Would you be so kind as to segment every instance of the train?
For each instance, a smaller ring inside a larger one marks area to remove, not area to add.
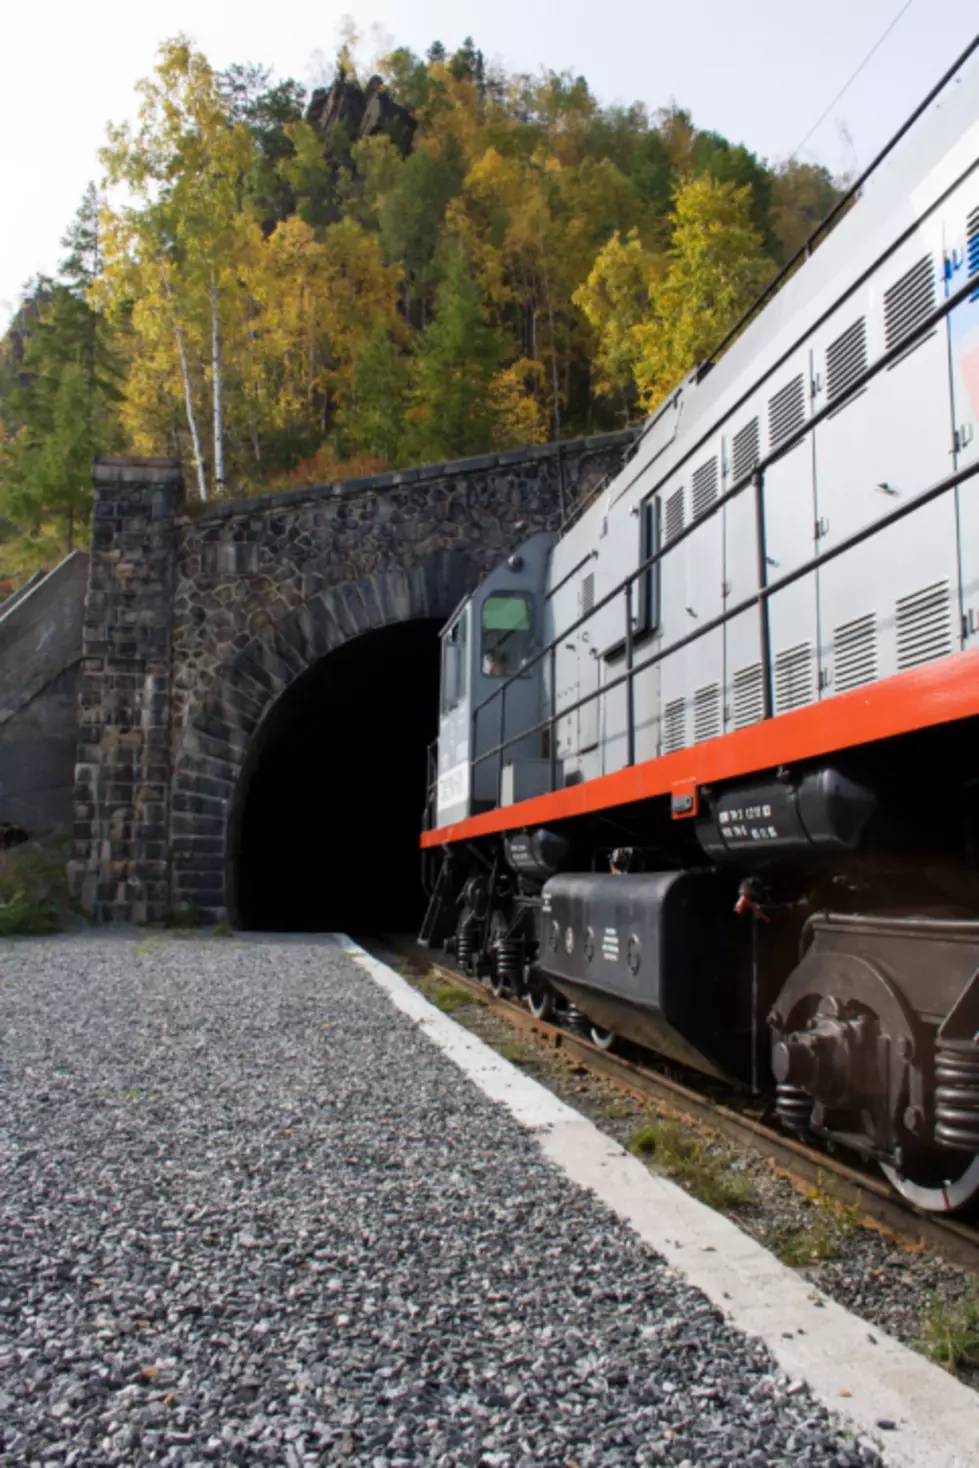
[[[459,606],[441,632],[440,710],[422,848],[429,897],[419,941],[452,952],[458,966],[523,999],[541,1016],[560,1004],[604,1046],[622,1038],[765,1097],[785,1129],[868,1159],[915,1207],[935,1213],[967,1212],[979,1203],[979,342],[979,69],[967,64],[979,37],[855,186],[836,218],[714,355],[694,369],[644,424],[628,461],[553,533],[538,533],[510,553]]]

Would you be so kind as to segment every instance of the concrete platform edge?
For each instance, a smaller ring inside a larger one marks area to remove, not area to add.
[[[667,1179],[656,1175],[588,1120],[431,1004],[398,974],[344,935],[337,935],[338,944],[411,1020],[491,1099],[505,1106],[521,1126],[534,1133],[541,1149],[572,1181],[592,1191],[674,1269],[701,1290],[733,1327],[763,1341],[783,1371],[795,1381],[802,1381],[847,1430],[872,1443],[891,1468],[974,1468],[979,1461],[979,1396],[943,1370],[825,1296],[722,1215],[710,1210]],[[896,1423],[894,1430],[878,1429],[881,1419]]]

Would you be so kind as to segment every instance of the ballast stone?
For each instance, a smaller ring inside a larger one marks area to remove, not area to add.
[[[583,1468],[693,1464],[870,1468],[873,1452],[843,1438],[805,1390],[793,1393],[766,1350],[729,1327],[702,1295],[674,1275],[592,1196],[567,1182],[512,1119],[473,1087],[335,946],[325,941],[156,940],[84,935],[76,939],[0,945],[0,1025],[5,1036],[4,1109],[11,1126],[0,1160],[0,1272],[4,1281],[0,1367],[9,1405],[0,1422],[0,1463],[168,1464],[223,1463],[499,1464],[527,1468],[576,1462]]]

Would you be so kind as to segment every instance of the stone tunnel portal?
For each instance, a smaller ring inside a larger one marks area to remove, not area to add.
[[[255,930],[377,932],[417,931],[424,908],[418,840],[425,797],[427,745],[436,737],[440,619],[398,622],[357,636],[322,658],[286,689],[258,730],[244,766],[229,835],[232,919],[239,927]]]

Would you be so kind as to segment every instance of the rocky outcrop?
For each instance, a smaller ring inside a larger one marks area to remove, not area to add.
[[[324,137],[335,128],[344,127],[352,141],[380,134],[388,135],[405,157],[410,150],[417,121],[408,110],[393,100],[386,92],[381,78],[374,75],[364,89],[340,69],[334,82],[329,88],[319,88],[313,92],[307,112],[307,119]]]

